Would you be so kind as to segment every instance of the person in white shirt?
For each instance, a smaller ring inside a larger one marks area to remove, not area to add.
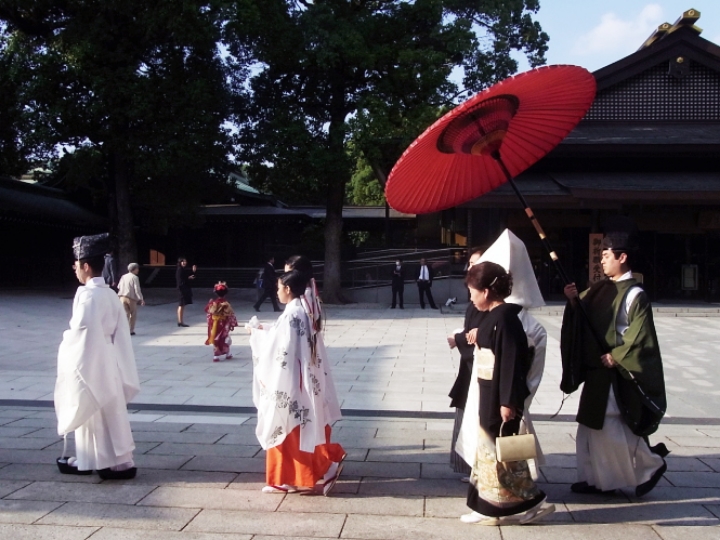
[[[420,268],[417,282],[420,304],[422,309],[425,309],[425,295],[427,296],[427,300],[432,310],[433,309],[438,309],[435,303],[431,292],[432,282],[432,272],[426,263],[426,259],[422,258],[420,261]]]
[[[120,280],[118,286],[118,295],[123,305],[128,319],[131,335],[135,335],[135,326],[137,318],[137,305],[145,306],[145,302],[141,291],[139,279],[139,265],[131,262],[128,266],[128,273],[123,275]]]

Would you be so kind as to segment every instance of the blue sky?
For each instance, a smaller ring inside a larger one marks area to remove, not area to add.
[[[701,12],[701,17],[695,25],[703,29],[702,37],[720,45],[720,0],[540,0],[540,9],[535,18],[550,36],[549,50],[546,56],[549,64],[575,64],[594,71],[618,60],[636,51],[649,35],[663,22],[674,23],[687,9],[695,9]],[[528,69],[526,62],[519,71]]]

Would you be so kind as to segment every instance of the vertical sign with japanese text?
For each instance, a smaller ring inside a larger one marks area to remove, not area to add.
[[[590,285],[602,279],[604,276],[601,263],[602,251],[602,244],[603,234],[599,233],[591,233],[589,236],[589,262],[588,266],[589,272],[589,283]]]

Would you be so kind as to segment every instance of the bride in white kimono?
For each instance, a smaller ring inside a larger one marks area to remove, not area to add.
[[[314,351],[312,323],[301,301],[307,282],[305,274],[295,270],[283,274],[278,281],[278,299],[287,306],[274,325],[263,325],[251,329],[250,343],[252,350],[254,370],[253,387],[253,400],[258,410],[257,436],[262,448],[266,450],[266,484],[263,493],[284,493],[315,489],[327,495],[334,485],[342,469],[340,463],[346,454],[340,444],[330,443],[330,426],[338,417],[339,408],[332,384],[328,384],[324,363],[326,359]]]
[[[109,245],[107,234],[76,238],[74,244],[76,277],[84,286],[79,287],[74,299],[70,328],[64,332],[58,355],[58,367],[55,391],[55,407],[58,420],[58,434],[66,439],[70,432],[75,432],[76,457],[68,457],[64,448],[63,455],[56,463],[63,474],[91,474],[95,469],[103,479],[132,479],[136,473],[133,460],[134,445],[126,404],[139,392],[139,382],[127,318],[117,295],[101,277],[104,255]]]

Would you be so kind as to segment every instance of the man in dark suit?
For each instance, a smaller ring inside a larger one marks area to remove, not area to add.
[[[431,291],[433,275],[431,270],[426,263],[426,259],[422,258],[420,261],[420,268],[417,283],[421,308],[425,310],[425,295],[427,295],[427,300],[432,310],[433,309],[438,309],[434,301]]]
[[[262,276],[262,283],[263,293],[253,307],[258,312],[260,311],[259,307],[264,302],[266,298],[270,298],[275,312],[283,311],[279,307],[276,295],[277,289],[277,278],[274,265],[274,257],[271,257],[264,266]]]
[[[404,309],[404,303],[403,299],[404,291],[404,270],[402,267],[402,263],[401,259],[397,259],[392,276],[392,303],[391,308],[396,308],[396,301],[399,296],[399,305],[400,309]]]

